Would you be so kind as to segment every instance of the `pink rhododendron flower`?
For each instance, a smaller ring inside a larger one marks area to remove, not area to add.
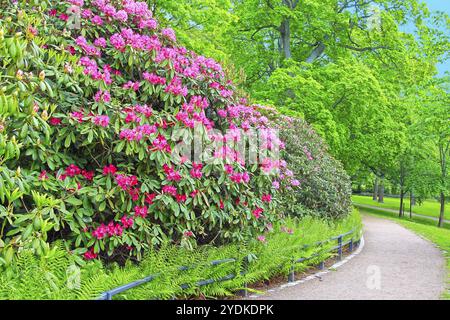
[[[135,215],[144,218],[147,216],[148,212],[148,208],[145,206],[135,206],[134,209]]]
[[[49,120],[49,124],[55,126],[60,125],[62,121],[62,119],[60,118],[51,117]]]
[[[95,102],[110,102],[111,97],[109,91],[104,91],[100,90],[95,94],[94,98]]]
[[[193,236],[193,232],[191,231],[186,231],[183,233],[184,237],[192,237]]]
[[[103,175],[109,175],[109,174],[113,175],[117,172],[117,168],[112,164],[108,165],[103,167]]]
[[[188,90],[187,87],[183,86],[182,83],[181,78],[175,76],[167,87],[166,86],[165,92],[170,93],[176,96],[185,96],[188,94]]]
[[[93,121],[94,124],[104,127],[107,127],[109,123],[109,117],[106,115],[98,115],[94,117],[92,121]]]
[[[90,21],[94,24],[99,26],[103,25],[103,20],[99,15],[95,15]]]
[[[122,226],[118,224],[114,224],[114,222],[110,222],[106,228],[107,228],[107,233],[110,237],[115,236],[121,236],[123,232],[123,230]]]
[[[83,113],[79,112],[72,112],[71,115],[71,117],[75,119],[77,122],[82,123],[83,121],[83,117],[84,117]]]
[[[148,105],[136,105],[135,107],[135,111],[142,114],[147,118],[151,117],[153,113],[153,112],[152,108],[147,106]]]
[[[162,193],[166,193],[172,195],[172,196],[176,196],[177,195],[176,191],[177,193],[177,188],[173,186],[169,185],[167,185],[162,187]]]
[[[190,195],[192,198],[196,197],[199,191],[197,190],[195,190],[191,192]]]
[[[123,38],[120,34],[116,33],[117,34],[113,34],[110,38],[110,44],[118,50],[122,50],[125,46],[125,41]]]
[[[252,211],[253,216],[257,219],[258,219],[262,216],[260,215],[265,211],[261,208],[258,207],[256,208]]]
[[[173,42],[176,42],[176,36],[174,30],[170,28],[166,28],[162,30],[161,31],[162,35]]]
[[[86,260],[89,260],[96,259],[98,255],[95,252],[94,254],[94,249],[92,248],[90,249],[83,255]]]
[[[92,181],[94,176],[94,172],[92,171],[83,170],[82,169],[81,174],[86,180],[91,181]]]
[[[280,188],[280,185],[278,181],[273,181],[272,183],[272,187],[277,190]]]
[[[201,171],[203,166],[202,164],[198,164],[194,162],[193,161],[192,168],[190,171],[190,174],[192,178],[196,179],[200,179],[202,176],[202,171]]]
[[[271,195],[269,194],[265,194],[261,196],[263,197],[260,199],[264,202],[270,203],[272,199]]]
[[[105,48],[107,43],[106,42],[105,38],[101,37],[99,38],[98,38],[94,41],[94,45],[98,47]]]
[[[152,142],[153,147],[154,147],[158,150],[169,152],[171,152],[171,148],[167,141],[165,137],[161,135],[157,135],[159,136]]]
[[[126,89],[131,89],[135,91],[138,91],[140,86],[140,82],[138,81],[135,82],[129,81],[123,85],[123,88]]]
[[[291,180],[291,185],[295,187],[300,185],[300,181],[296,179],[292,179],[294,180]]]
[[[181,180],[181,176],[179,172],[170,167],[166,164],[164,164],[163,167],[163,169],[166,175],[166,179],[169,181],[175,181],[177,182]]]
[[[223,109],[219,109],[218,111],[217,109],[217,113],[220,117],[225,118],[227,117],[227,111]]]
[[[313,158],[310,152],[307,148],[308,147],[304,146],[303,149],[304,152],[307,157],[308,160],[311,161],[313,160]]]
[[[81,169],[77,166],[74,164],[70,164],[65,170],[65,175],[71,177],[73,177],[77,175],[81,174]]]
[[[128,228],[132,227],[134,223],[134,220],[132,216],[128,217],[127,216],[123,216],[121,219],[121,221],[123,228],[127,229]]]
[[[115,13],[114,18],[122,22],[123,23],[127,21],[128,20],[128,16],[127,12],[123,10],[120,10]]]
[[[39,180],[43,181],[48,179],[47,171],[45,170],[43,170],[39,175]]]
[[[186,195],[182,194],[177,194],[176,196],[176,200],[178,203],[182,203],[186,201],[187,197]]]
[[[265,236],[261,235],[257,237],[257,240],[263,243],[267,242],[266,241],[266,240]]]
[[[99,240],[104,239],[102,238],[106,237],[106,236],[108,229],[104,224],[102,224],[92,232],[92,236]]]
[[[145,196],[145,202],[150,205],[152,205],[154,200],[157,195],[154,193],[149,193],[151,194],[146,193]]]

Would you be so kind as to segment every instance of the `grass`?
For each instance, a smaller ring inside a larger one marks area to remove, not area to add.
[[[379,207],[392,209],[399,210],[400,202],[400,198],[392,198],[384,197],[384,203],[379,203],[375,201],[369,196],[365,196],[353,195],[352,198],[353,202],[357,204],[362,204],[375,206]],[[420,204],[418,202],[413,208],[413,213],[434,217],[438,218],[440,210],[440,203],[435,200],[427,200]],[[405,214],[409,214],[409,207],[410,203],[409,198],[404,198],[405,208]],[[450,220],[450,205],[447,205],[444,214],[445,219]]]
[[[432,242],[436,244],[440,248],[446,252],[445,256],[447,263],[448,276],[447,285],[447,292],[444,293],[442,297],[443,299],[450,300],[450,230],[436,227],[435,225],[429,225],[430,220],[420,222],[416,220],[417,219],[412,220],[408,218],[401,218],[394,216],[388,212],[382,211],[379,209],[372,209],[360,208],[360,212],[363,214],[369,214],[383,217],[397,222],[403,226],[422,236]]]

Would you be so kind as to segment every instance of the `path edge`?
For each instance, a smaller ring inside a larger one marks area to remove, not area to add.
[[[361,253],[364,248],[365,244],[364,235],[362,235],[360,239],[360,243],[357,249],[351,254],[345,257],[343,260],[335,262],[332,266],[328,267],[326,270],[322,270],[308,276],[299,280],[280,285],[277,287],[268,290],[261,294],[253,294],[248,296],[248,299],[254,299],[265,296],[268,293],[275,293],[280,291],[286,288],[295,286],[320,277],[339,268],[347,263]]]

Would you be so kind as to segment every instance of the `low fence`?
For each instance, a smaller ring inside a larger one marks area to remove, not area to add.
[[[303,249],[324,247],[324,245],[334,241],[338,243],[334,246],[322,251],[320,251],[308,257],[304,257],[293,260],[292,266],[288,276],[288,282],[292,282],[295,281],[295,264],[306,262],[326,253],[335,252],[338,260],[342,259],[344,249],[348,248],[348,252],[352,252],[359,243],[360,235],[355,235],[355,230],[348,231],[349,232],[332,237],[326,240],[317,242],[313,244],[303,246]],[[121,293],[149,282],[161,275],[157,273],[144,278],[115,288],[105,292],[100,295],[97,300],[112,300],[113,296]],[[193,285],[199,287],[229,280],[236,278],[236,274],[230,274],[218,279],[207,279],[199,281],[193,284],[183,284],[180,286],[182,290],[189,288]],[[238,259],[232,258],[217,260],[207,262],[208,265],[215,266],[225,263],[235,262],[239,262]],[[180,266],[177,270],[182,271],[197,267],[196,265],[190,266]],[[321,261],[318,266],[320,270],[325,268],[324,261]],[[247,294],[246,285],[244,290],[241,290],[240,294],[246,296]],[[240,274],[245,275],[246,273],[245,268]],[[344,240],[346,236],[351,236],[348,240]],[[243,265],[248,265],[247,260]]]

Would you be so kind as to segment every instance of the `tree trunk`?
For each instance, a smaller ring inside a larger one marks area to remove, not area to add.
[[[403,217],[404,213],[403,207],[404,208],[403,204],[404,200],[404,194],[403,187],[401,187],[400,190],[400,202],[399,213],[399,217]]]
[[[412,218],[412,208],[414,204],[414,196],[412,190],[410,193],[410,199],[409,214],[411,220]]]
[[[382,175],[381,180],[379,185],[378,198],[378,202],[380,203],[384,203],[384,175]]]
[[[438,226],[441,227],[445,226],[444,225],[444,219],[445,201],[445,195],[443,191],[441,191],[440,196],[440,213]]]
[[[373,200],[376,201],[378,197],[378,177],[375,177],[373,192]]]
[[[281,45],[283,54],[285,59],[290,59],[291,57],[290,39],[291,35],[290,28],[290,20],[289,18],[285,18],[282,22],[280,26]]]
[[[440,203],[440,213],[438,226],[443,228],[444,224],[444,220],[445,200],[445,196],[443,188],[444,188],[447,176],[447,168],[446,155],[450,145],[450,141],[445,147],[443,143],[439,147],[440,156],[441,176],[441,182]]]
[[[413,192],[412,191],[410,195],[411,201],[411,206],[415,206],[416,204],[416,200]]]

